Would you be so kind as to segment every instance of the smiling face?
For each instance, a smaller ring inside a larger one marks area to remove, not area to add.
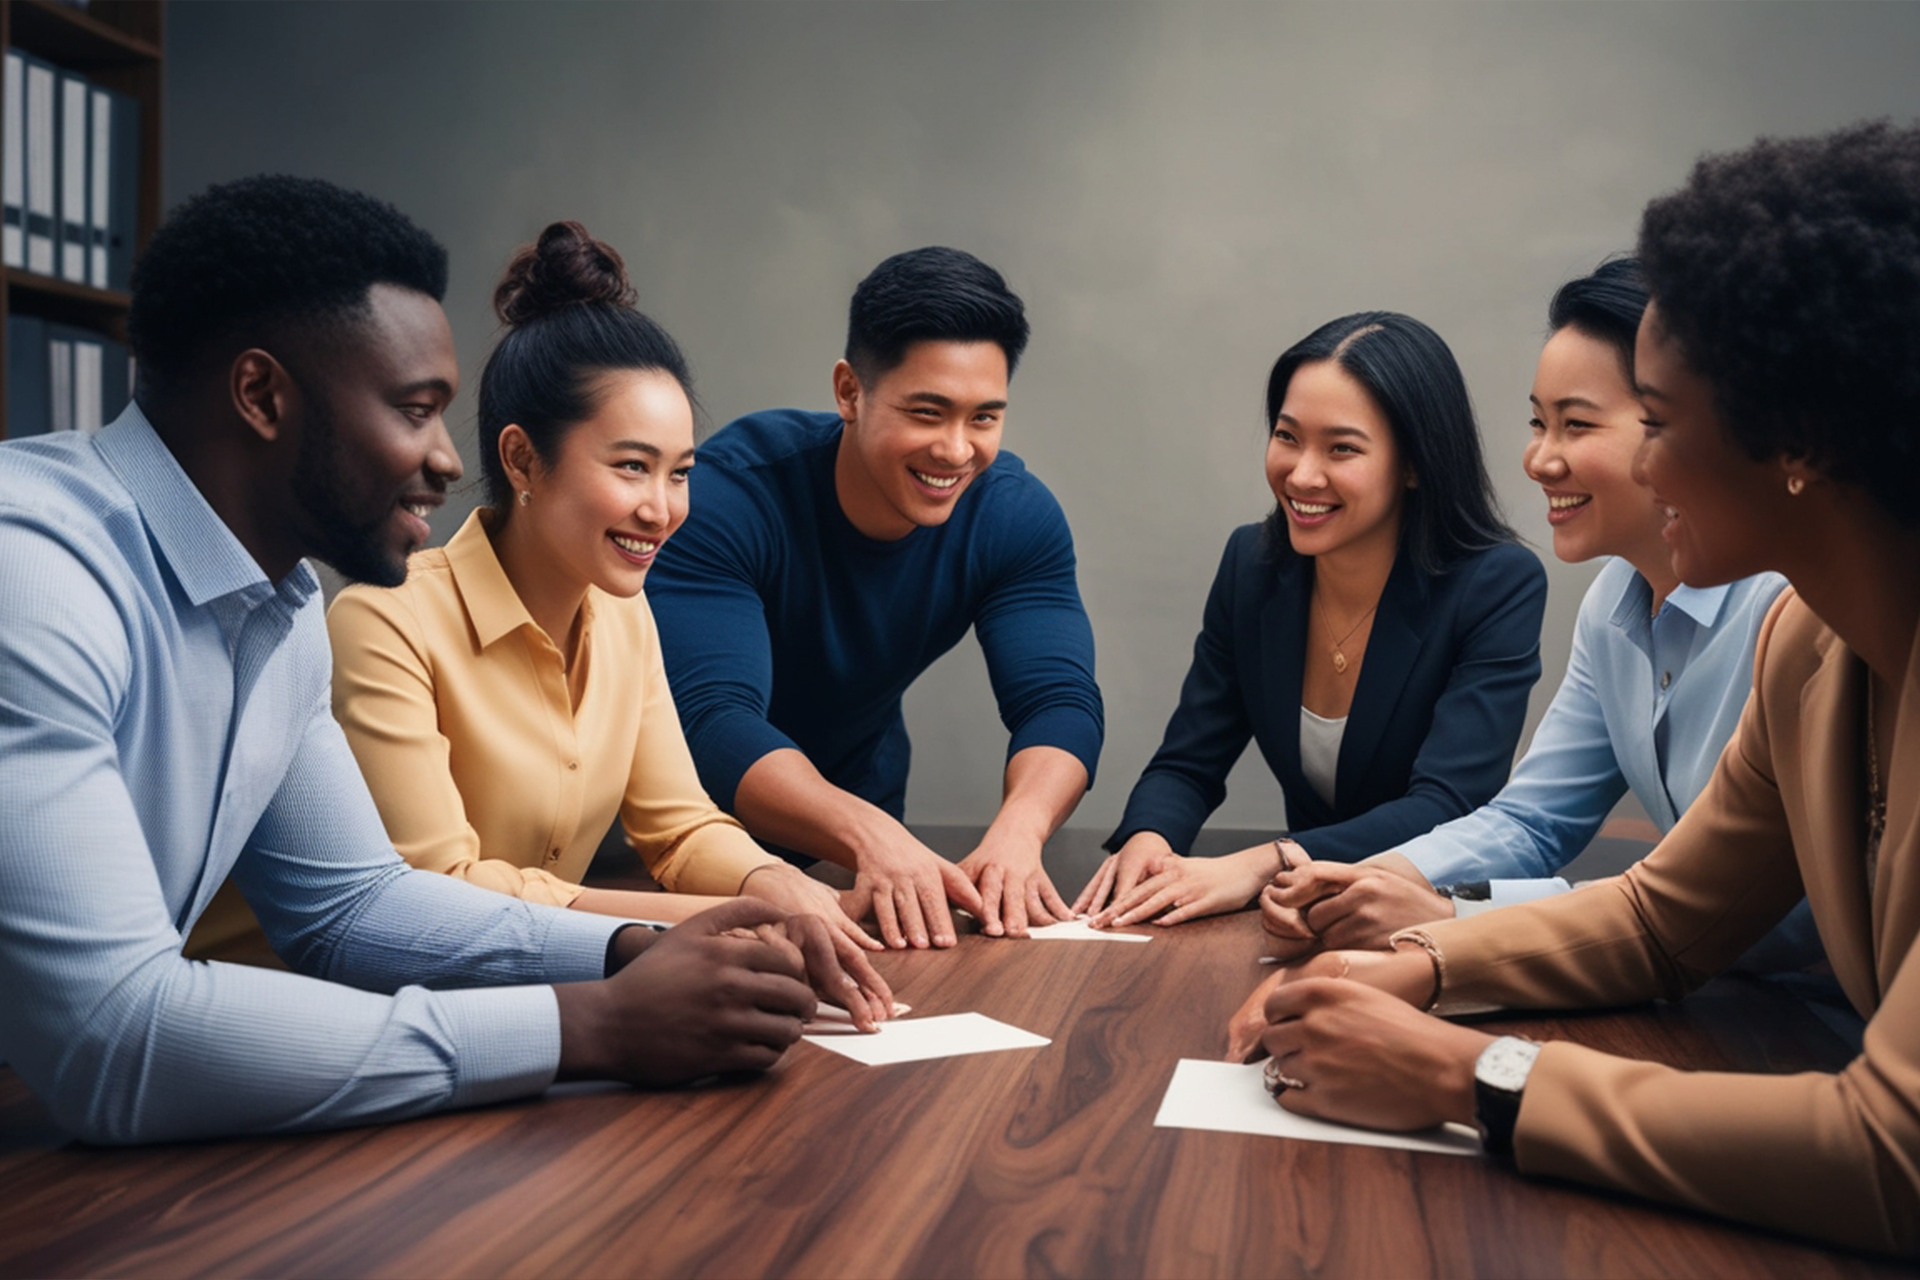
[[[1292,549],[1302,556],[1321,556],[1329,553],[1372,552],[1391,558],[1397,549],[1406,491],[1414,482],[1404,465],[1389,423],[1364,386],[1332,360],[1302,364],[1292,375],[1268,443],[1265,461],[1268,481],[1285,516]]]
[[[660,546],[684,521],[688,512],[688,478],[694,459],[693,417],[688,398],[677,380],[666,372],[621,370],[603,375],[595,389],[596,412],[567,431],[550,468],[535,459],[524,432],[511,424],[502,434],[501,448],[525,473],[529,502],[511,508],[506,517],[540,565],[545,588],[577,598],[590,584],[622,599],[639,593]]]
[[[1801,513],[1787,489],[1788,465],[1782,460],[1754,461],[1722,426],[1711,383],[1687,366],[1679,349],[1659,324],[1656,303],[1645,314],[1636,343],[1635,374],[1644,413],[1645,432],[1633,472],[1667,514],[1662,530],[1678,579],[1692,586],[1719,585],[1760,571],[1785,567]]]
[[[458,372],[451,331],[440,305],[428,295],[381,283],[369,288],[367,317],[324,358],[310,362],[325,375],[298,378],[304,412],[291,488],[290,518],[298,545],[351,580],[385,586],[399,585],[406,577],[406,557],[429,539],[428,515],[443,502],[447,486],[462,473],[443,415],[457,388]]]
[[[845,360],[835,365],[834,378],[837,407],[845,426],[835,462],[836,494],[849,521],[870,539],[895,540],[917,528],[937,526],[947,521],[972,480],[992,465],[998,451],[1007,403],[1008,371],[1004,351],[994,342],[921,341],[910,345],[901,363],[864,386]]]
[[[1633,461],[1643,438],[1641,406],[1616,348],[1569,325],[1555,333],[1541,352],[1531,397],[1531,438],[1523,457],[1526,474],[1544,489],[1556,557],[1572,564],[1607,554],[1624,557],[1656,580],[1667,578],[1667,555],[1660,531],[1665,518],[1648,491],[1633,479]]]

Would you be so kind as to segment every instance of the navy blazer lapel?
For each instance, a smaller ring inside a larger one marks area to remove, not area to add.
[[[1303,556],[1289,555],[1277,569],[1276,585],[1260,614],[1260,651],[1265,672],[1263,706],[1250,709],[1254,723],[1270,725],[1269,760],[1287,796],[1289,819],[1292,826],[1305,827],[1303,805],[1320,803],[1317,795],[1305,784],[1300,762],[1299,729],[1304,673],[1306,635],[1312,583],[1312,562]]]
[[[1335,798],[1341,815],[1359,811],[1350,807],[1360,795],[1366,774],[1395,718],[1403,690],[1420,653],[1427,621],[1422,577],[1406,555],[1398,556],[1380,598],[1348,716],[1337,765]]]

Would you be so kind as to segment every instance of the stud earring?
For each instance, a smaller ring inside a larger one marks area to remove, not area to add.
[[[518,491],[518,502],[520,506],[524,507],[530,504],[531,499],[531,495],[530,491]]]
[[[1795,475],[1787,478],[1787,489],[1790,495],[1798,496],[1804,491],[1805,481],[1803,477]]]

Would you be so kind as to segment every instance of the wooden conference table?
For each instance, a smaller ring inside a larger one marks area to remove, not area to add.
[[[1244,912],[1158,934],[1152,943],[1008,942],[967,935],[953,951],[884,956],[886,976],[919,1013],[979,1011],[1051,1038],[1048,1047],[870,1068],[803,1042],[767,1078],[663,1094],[600,1087],[378,1128],[306,1136],[107,1151],[64,1142],[13,1073],[0,1068],[0,1276],[1257,1276],[1851,1276],[1905,1273],[1894,1267],[1639,1202],[1518,1178],[1479,1159],[1153,1127],[1153,1119],[1177,1058],[1218,1056],[1226,1018],[1256,979],[1257,916]],[[1756,982],[1725,979],[1679,1005],[1570,1017],[1498,1019],[1497,1025],[1678,1064],[1771,1071],[1835,1067],[1849,1052],[1801,1002]]]

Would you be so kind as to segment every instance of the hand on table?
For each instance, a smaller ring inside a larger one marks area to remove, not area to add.
[[[1252,1062],[1265,1054],[1260,1040],[1268,1025],[1267,1004],[1273,994],[1289,984],[1318,979],[1338,980],[1379,990],[1410,1006],[1427,1004],[1433,993],[1434,975],[1432,959],[1424,949],[1410,947],[1393,951],[1357,951],[1325,952],[1303,962],[1282,967],[1262,981],[1230,1019],[1227,1061]]]
[[[851,945],[830,922],[815,914],[795,913],[777,923],[760,925],[746,932],[777,946],[789,946],[799,953],[810,986],[818,997],[846,1008],[857,1031],[872,1032],[894,1013],[894,1001],[889,987],[872,966],[863,951]]]
[[[1263,928],[1269,937],[1268,953],[1288,961],[1322,949],[1385,948],[1393,933],[1406,927],[1454,916],[1453,902],[1434,891],[1408,862],[1402,870],[1375,863],[1347,864],[1313,861],[1295,846],[1290,852],[1291,869],[1278,871],[1260,895]]]
[[[1479,1054],[1494,1037],[1420,1012],[1401,999],[1365,983],[1337,977],[1302,977],[1277,984],[1266,997],[1259,1050],[1273,1059],[1272,1069],[1287,1086],[1275,1094],[1281,1106],[1300,1114],[1382,1130],[1418,1130],[1446,1122],[1472,1123],[1475,1110],[1474,1067]]]
[[[1146,922],[1169,926],[1202,916],[1241,909],[1254,898],[1277,865],[1279,856],[1271,842],[1217,858],[1190,858],[1174,853],[1163,837],[1151,832],[1138,832],[1107,860],[1075,903],[1075,909],[1096,911],[1088,925],[1098,928]]]
[[[560,1012],[561,1048],[559,1079],[616,1079],[643,1086],[669,1086],[717,1073],[769,1069],[798,1036],[803,1022],[814,1014],[817,1001],[805,981],[822,948],[832,957],[823,926],[809,944],[812,956],[788,937],[740,936],[732,931],[784,924],[784,914],[767,902],[740,897],[694,917],[651,940],[633,959],[603,981],[558,984],[553,988]]]
[[[1025,938],[1029,926],[1041,926],[1072,918],[1073,912],[1059,895],[1041,863],[1040,848],[1011,837],[998,836],[991,828],[980,844],[957,865],[977,889],[981,905],[976,913],[987,936]]]
[[[847,1007],[860,1031],[873,1030],[873,1023],[892,1016],[893,997],[889,988],[862,952],[882,949],[882,944],[863,931],[841,906],[845,896],[791,866],[780,864],[761,868],[749,874],[741,888],[742,894],[762,898],[787,911],[791,917],[818,920],[827,931],[838,963],[830,970],[808,966],[817,995]],[[866,1012],[849,1002],[840,984],[842,978],[851,981]],[[823,980],[835,985],[822,985]]]
[[[956,936],[948,901],[980,917],[984,913],[979,893],[965,872],[901,830],[895,838],[868,846],[859,857],[853,889],[842,900],[849,916],[860,918],[871,912],[887,947],[953,946]]]

